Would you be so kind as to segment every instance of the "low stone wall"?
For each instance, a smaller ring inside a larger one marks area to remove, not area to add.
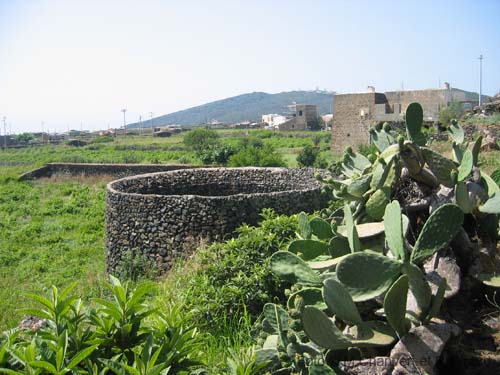
[[[201,240],[212,241],[222,239],[243,223],[254,225],[260,220],[259,214],[263,208],[273,208],[278,214],[293,214],[301,211],[310,212],[326,207],[328,199],[321,191],[323,186],[314,178],[312,169],[260,168],[200,168],[134,176],[110,182],[107,187],[106,226],[107,266],[108,272],[113,272],[125,251],[140,252],[156,262],[160,270],[165,271],[170,268],[174,259],[188,255]]]
[[[54,175],[66,175],[75,176],[84,175],[88,176],[101,175],[109,175],[118,178],[141,174],[168,171],[181,169],[196,168],[192,166],[180,164],[110,164],[92,163],[49,163],[42,167],[26,173],[20,176],[20,181],[31,180],[46,177],[50,177]]]

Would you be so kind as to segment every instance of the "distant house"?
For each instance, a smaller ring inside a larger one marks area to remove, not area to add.
[[[333,154],[339,154],[348,146],[356,147],[361,145],[370,143],[369,128],[381,122],[403,122],[406,109],[410,103],[417,102],[422,105],[424,114],[424,122],[431,124],[437,123],[439,111],[454,101],[459,101],[464,109],[468,109],[479,104],[479,94],[450,87],[449,83],[445,83],[445,87],[441,89],[436,89],[401,91],[394,91],[382,93],[376,92],[374,87],[368,86],[368,92],[363,93],[343,94],[335,95],[333,104],[332,145]],[[490,97],[483,96],[483,101]]]
[[[267,115],[262,115],[262,123],[268,124],[266,125],[270,127],[274,128],[285,122],[290,118],[286,116],[279,114],[265,114]]]
[[[306,130],[311,127],[311,124],[317,120],[317,105],[301,104],[295,104],[288,107],[291,113],[291,118],[287,121],[277,126],[280,131],[301,131]]]

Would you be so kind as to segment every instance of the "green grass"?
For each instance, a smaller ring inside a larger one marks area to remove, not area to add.
[[[104,225],[104,182],[93,185],[84,185],[74,182],[25,182],[21,183],[10,177],[3,177],[0,182],[0,314],[3,318],[0,322],[0,330],[16,325],[21,316],[15,309],[30,306],[28,301],[23,295],[27,293],[41,293],[53,284],[57,286],[67,286],[70,282],[78,280],[80,291],[87,297],[99,293],[99,281],[105,276]]]

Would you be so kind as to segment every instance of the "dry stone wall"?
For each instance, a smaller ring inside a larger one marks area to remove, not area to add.
[[[202,241],[209,241],[219,240],[230,234],[243,223],[254,225],[260,220],[259,214],[263,208],[273,208],[278,214],[293,214],[301,211],[310,212],[326,207],[328,198],[321,192],[322,186],[314,177],[312,169],[260,168],[201,168],[135,176],[113,181],[107,185],[106,227],[107,263],[108,272],[113,272],[125,252],[130,251],[144,255],[155,261],[161,271],[165,271],[170,268],[174,259],[188,255]]]
[[[109,175],[117,178],[140,174],[176,170],[181,169],[194,168],[193,166],[180,164],[134,164],[78,163],[49,163],[42,167],[26,173],[20,176],[19,180],[31,180],[46,177],[50,177],[54,175],[67,175],[74,176],[83,175],[87,176],[102,175]]]

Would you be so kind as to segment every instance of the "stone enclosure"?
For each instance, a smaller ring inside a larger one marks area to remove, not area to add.
[[[174,259],[188,255],[202,241],[220,240],[229,235],[239,226],[244,223],[255,225],[260,219],[259,214],[263,208],[273,208],[278,214],[293,214],[301,211],[310,212],[326,207],[328,199],[321,191],[323,186],[316,180],[312,169],[260,168],[199,168],[147,174],[129,177],[110,182],[107,186],[106,228],[107,262],[108,272],[113,272],[125,252],[130,251],[137,252],[154,260],[162,272],[170,268]]]

